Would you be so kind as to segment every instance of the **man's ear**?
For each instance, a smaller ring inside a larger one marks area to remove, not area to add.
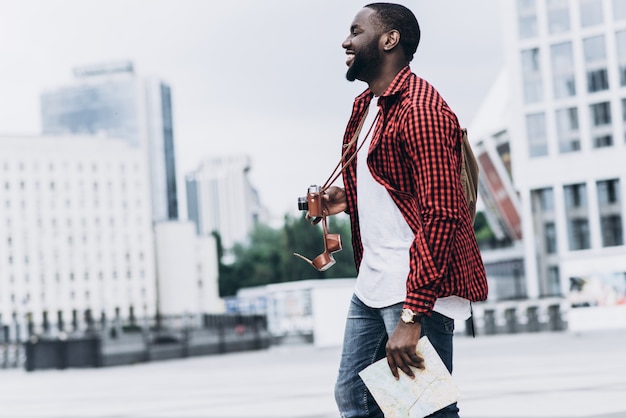
[[[392,30],[384,34],[382,39],[383,45],[383,49],[386,51],[390,51],[394,49],[399,43],[400,39],[400,33],[396,30]]]

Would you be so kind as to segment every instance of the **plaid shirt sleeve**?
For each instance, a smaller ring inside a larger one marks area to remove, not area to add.
[[[415,205],[420,212],[416,220],[418,232],[410,250],[410,269],[407,285],[406,307],[418,312],[427,313],[431,311],[437,298],[439,286],[447,272],[460,216],[460,201],[458,191],[459,164],[458,141],[458,122],[437,107],[425,105],[411,107],[402,119],[401,134],[406,152],[408,163],[412,168]]]

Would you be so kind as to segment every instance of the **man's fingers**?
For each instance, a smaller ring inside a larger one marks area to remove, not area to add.
[[[387,357],[387,361],[390,368],[391,372],[396,380],[400,379],[399,378],[399,376],[396,363],[394,358],[393,357],[388,355]]]
[[[419,369],[424,369],[424,362],[422,357],[417,354],[414,353],[409,356],[409,359],[408,364],[413,367],[415,367]]]
[[[414,374],[412,370],[411,370],[409,366],[412,365],[413,361],[411,360],[409,355],[405,355],[402,359],[402,361],[399,365],[399,368],[409,377],[413,379],[414,378]]]
[[[405,373],[409,377],[413,379],[415,375],[413,371],[410,367],[414,367],[423,370],[424,368],[424,362],[422,357],[413,352],[405,353],[407,352],[398,352],[398,353],[387,355],[387,361],[391,371],[396,380],[400,379],[398,369]]]
[[[414,373],[409,367],[413,362],[408,356],[398,353],[395,355],[391,355],[387,356],[387,361],[392,373],[396,380],[400,379],[398,369],[404,373],[411,378],[414,378]]]

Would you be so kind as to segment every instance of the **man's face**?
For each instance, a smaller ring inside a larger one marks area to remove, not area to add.
[[[346,50],[347,58],[346,63],[348,66],[346,77],[349,81],[353,81],[357,79],[367,82],[375,79],[379,72],[380,68],[381,56],[379,48],[380,35],[372,21],[371,15],[375,12],[371,9],[365,7],[356,16],[351,26],[349,35],[341,45]]]

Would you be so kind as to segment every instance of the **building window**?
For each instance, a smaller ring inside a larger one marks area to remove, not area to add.
[[[560,282],[559,266],[548,266],[547,288],[547,292],[546,296],[558,296],[562,295]]]
[[[620,192],[620,183],[619,179],[610,179],[596,182],[597,193],[600,216],[600,220],[602,237],[602,243],[604,247],[623,245],[623,227],[621,214],[622,210]]]
[[[559,144],[559,152],[564,153],[580,150],[580,142],[578,118],[578,113],[577,108],[573,107],[571,108],[556,110],[556,116],[557,132]]]
[[[587,207],[586,188],[586,184],[582,183],[566,186],[564,188],[566,209],[586,209]]]
[[[539,265],[546,254],[553,254],[557,252],[557,238],[554,208],[554,194],[552,188],[544,188],[531,191],[531,205],[534,230],[534,235],[536,238],[536,251]]]
[[[611,120],[612,122],[610,101],[590,105],[591,117],[591,132],[593,140],[593,144],[594,148],[606,147],[613,145]]]
[[[553,254],[557,252],[556,228],[555,223],[553,222],[546,222],[544,225],[544,234],[545,250],[547,254]]]
[[[554,194],[552,188],[546,188],[542,189],[539,189],[533,192],[536,196],[539,211],[543,213],[550,212],[554,211]]]
[[[623,245],[623,237],[622,220],[620,214],[615,214],[613,215],[607,215],[601,217],[601,228],[603,244],[604,247],[616,246]]]
[[[519,31],[519,38],[524,39],[536,37],[538,33],[536,1],[534,0],[517,0],[518,19]]]
[[[541,70],[539,48],[532,48],[534,49],[525,50],[521,52],[524,97],[525,103],[532,103],[541,101],[543,98],[543,85],[541,75]]]
[[[569,249],[572,251],[588,249],[590,248],[590,239],[589,228],[587,219],[573,219],[568,222],[568,227]]]
[[[570,251],[581,250],[590,248],[590,241],[586,184],[582,183],[578,184],[564,186],[565,206],[567,220],[569,248]]]
[[[575,83],[575,76],[573,55],[571,42],[563,42],[565,43],[556,44],[551,46],[551,54],[554,90],[554,94],[555,98],[561,98],[575,96],[576,92]]]
[[[611,115],[610,102],[605,102],[591,105],[593,126],[597,126],[610,125],[611,123]]]
[[[607,67],[606,56],[605,39],[604,35],[588,38],[583,40],[583,47],[586,66],[587,82],[587,88],[589,93],[606,90],[609,88]]]
[[[570,30],[570,23],[569,0],[547,0],[548,24],[548,29],[551,34],[566,32]]]
[[[529,149],[529,157],[547,156],[548,152],[546,130],[545,115],[544,113],[528,114],[526,120],[527,133]]]
[[[612,146],[612,135],[606,134],[605,135],[601,135],[597,136],[594,137],[594,147],[597,148],[609,147]]]
[[[597,188],[598,200],[600,208],[616,204],[620,204],[619,185],[619,179],[611,179],[613,180],[597,181]]]
[[[617,20],[621,20],[626,19],[626,0],[613,0],[613,11],[614,19]]]
[[[616,43],[617,57],[619,69],[620,86],[626,86],[626,30],[616,32]]]
[[[598,25],[602,24],[604,20],[602,0],[581,0],[580,4],[581,26],[586,27]]]
[[[626,99],[622,99],[621,101],[622,107],[622,120],[625,133],[626,131]],[[626,140],[626,134],[625,136],[625,142]]]

